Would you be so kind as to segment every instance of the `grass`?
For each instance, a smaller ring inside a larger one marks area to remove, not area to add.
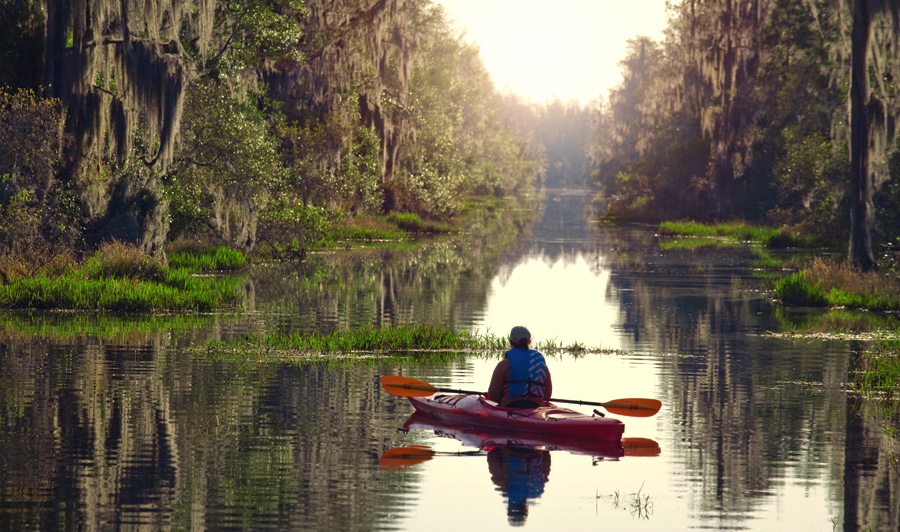
[[[878,395],[883,397],[892,398],[900,387],[900,330],[897,335],[890,339],[884,339],[880,341],[871,349],[867,351],[860,361],[860,367],[854,379],[854,384],[858,390],[867,395]]]
[[[900,287],[896,278],[874,272],[862,272],[852,267],[849,263],[817,258],[801,271],[789,275],[779,280],[775,286],[775,294],[785,305],[800,306],[825,306],[882,311],[900,311]]]
[[[235,271],[243,269],[247,264],[247,257],[240,251],[224,246],[211,246],[198,251],[185,251],[172,253],[169,259],[169,268],[185,268],[197,272]]]
[[[194,350],[210,359],[303,362],[319,359],[323,356],[364,359],[370,359],[374,356],[409,359],[423,362],[444,361],[457,358],[465,352],[497,353],[504,352],[510,348],[507,339],[487,333],[483,335],[426,324],[343,330],[335,330],[329,333],[313,333],[275,334],[257,338],[249,337],[227,342],[212,340]],[[608,353],[616,351],[597,348],[588,348],[577,342],[567,346],[549,340],[536,344],[534,348],[546,354],[567,353],[578,356],[588,353]]]
[[[0,287],[0,308],[135,311],[143,312],[176,311],[211,311],[236,306],[240,299],[235,289],[242,278],[195,277],[188,268],[173,268],[131,246],[117,242],[104,244],[97,252],[78,263],[73,260],[52,268],[44,268],[29,276],[19,278]]]
[[[660,222],[659,231],[662,236],[680,236],[697,237],[705,240],[703,245],[707,246],[716,245],[732,245],[736,243],[759,243],[767,247],[774,248],[801,247],[814,247],[818,244],[813,237],[798,235],[782,229],[753,226],[743,223],[723,223],[711,225],[690,221]]]

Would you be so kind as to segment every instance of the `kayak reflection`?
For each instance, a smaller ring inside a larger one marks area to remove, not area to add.
[[[541,496],[549,479],[551,460],[551,451],[564,451],[575,454],[592,456],[594,466],[603,461],[615,461],[624,456],[659,456],[660,448],[654,440],[643,438],[627,438],[620,440],[610,440],[557,435],[537,434],[463,425],[452,425],[417,411],[404,423],[403,430],[429,430],[439,436],[453,439],[475,450],[462,452],[437,452],[426,446],[418,445],[392,448],[385,451],[380,460],[380,469],[387,470],[398,469],[430,460],[436,456],[486,455],[492,482],[507,500],[507,515],[510,524],[516,526],[523,525],[527,517],[529,502]]]
[[[507,498],[507,515],[509,523],[514,526],[524,524],[528,514],[528,500],[540,498],[549,479],[551,460],[550,451],[525,446],[509,445],[496,447],[488,450],[487,457],[491,479],[503,496]]]

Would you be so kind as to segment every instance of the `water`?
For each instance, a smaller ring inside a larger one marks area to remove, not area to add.
[[[496,229],[407,251],[376,251],[315,256],[301,273],[285,265],[256,272],[246,285],[247,311],[237,316],[91,316],[60,313],[11,313],[0,321],[0,530],[496,530],[514,526],[537,530],[886,530],[900,527],[896,443],[889,433],[898,425],[845,391],[850,369],[867,346],[859,341],[787,340],[770,335],[809,315],[777,309],[747,266],[754,256],[748,249],[662,250],[651,227],[602,228],[589,223],[584,192],[551,190],[534,220],[515,212]],[[453,364],[422,367],[391,365],[286,366],[256,363],[210,363],[187,350],[211,338],[229,338],[262,332],[424,321],[504,334],[514,324],[526,324],[537,338],[618,349],[615,354],[549,357],[556,393],[563,398],[602,401],[623,397],[654,397],[664,406],[653,418],[624,418],[627,438],[645,438],[658,443],[659,456],[595,456],[562,451],[526,451],[499,446],[489,453],[432,430],[399,431],[413,410],[405,399],[386,394],[377,384],[379,374],[405,374],[448,388],[485,389],[495,361],[472,357]],[[384,468],[378,462],[385,450],[406,445],[428,446],[435,456],[408,467]]]

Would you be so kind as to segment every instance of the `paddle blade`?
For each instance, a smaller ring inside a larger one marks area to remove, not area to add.
[[[657,442],[651,439],[635,437],[635,438],[622,438],[622,444],[625,456],[638,457],[652,457],[659,456],[661,452],[660,448]]]
[[[602,406],[612,414],[636,417],[649,417],[654,415],[661,409],[661,401],[655,399],[639,398],[627,398],[625,399],[618,399],[611,401],[602,403]]]
[[[383,375],[380,380],[383,388],[390,393],[395,395],[407,397],[422,397],[431,396],[439,390],[427,382],[407,377],[391,375]]]
[[[394,447],[385,451],[380,458],[379,463],[380,469],[385,470],[396,470],[430,460],[434,455],[434,451],[428,446],[417,446]]]

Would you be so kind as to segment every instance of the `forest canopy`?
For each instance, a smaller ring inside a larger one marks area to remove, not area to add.
[[[688,218],[703,221],[738,219],[786,227],[845,242],[850,238],[851,213],[860,213],[853,226],[867,228],[884,243],[895,244],[900,236],[896,126],[898,106],[898,3],[862,0],[796,2],[792,0],[684,1],[670,6],[670,23],[661,43],[641,36],[630,41],[627,56],[621,63],[624,82],[610,93],[591,146],[592,176],[601,191],[599,198],[613,218],[648,221]],[[851,258],[862,267],[872,266],[856,259],[851,240]],[[855,140],[859,131],[867,140]],[[866,115],[855,119],[857,109]],[[872,184],[860,193],[860,185]]]
[[[254,0],[246,2],[147,2],[3,0],[4,37],[0,41],[4,91],[0,116],[8,142],[0,155],[0,236],[8,241],[0,251],[4,257],[54,241],[74,247],[118,239],[159,254],[173,238],[200,238],[249,251],[261,244],[295,253],[317,243],[325,230],[351,217],[407,212],[429,219],[449,221],[459,213],[463,194],[519,195],[531,193],[543,175],[542,150],[532,133],[510,127],[521,107],[497,92],[474,46],[464,41],[438,5],[426,0]],[[15,229],[29,215],[28,233]]]

